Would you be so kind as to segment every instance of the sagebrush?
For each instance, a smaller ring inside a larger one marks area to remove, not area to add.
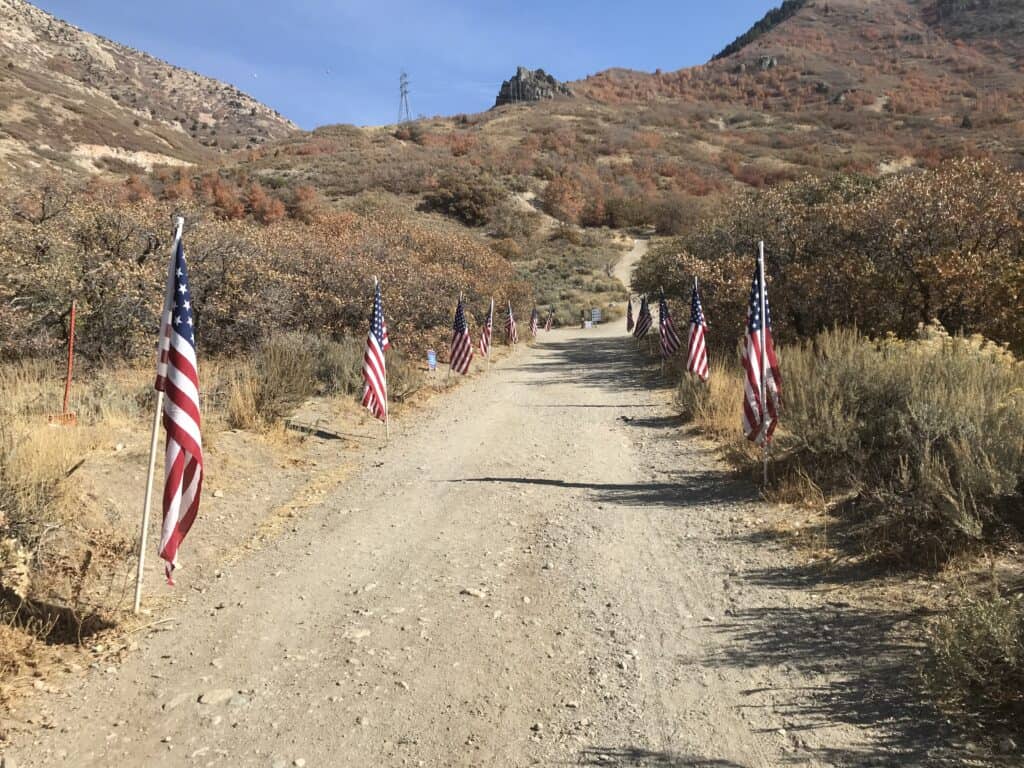
[[[916,564],[939,565],[956,555],[995,541],[1024,523],[1024,366],[1003,348],[980,339],[952,337],[933,325],[911,342],[890,338],[875,342],[854,330],[828,330],[805,342],[780,347],[784,405],[774,448],[773,473],[780,478],[799,473],[835,495],[852,497],[846,508],[859,522],[858,530],[868,551]],[[712,434],[726,438],[730,453],[743,464],[757,459],[740,432],[737,413],[743,387],[740,365],[715,364],[709,386],[685,380],[678,391],[683,412]]]

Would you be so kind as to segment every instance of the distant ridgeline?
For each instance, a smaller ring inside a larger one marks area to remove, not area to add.
[[[543,99],[551,99],[557,96],[574,96],[573,92],[564,84],[560,82],[540,68],[533,70],[519,66],[515,75],[502,83],[495,103],[495,107],[514,103],[539,101]]]
[[[739,37],[712,58],[712,60],[721,59],[738,52],[758,38],[794,15],[806,5],[809,0],[785,0],[780,7],[771,10],[759,21],[745,33]]]

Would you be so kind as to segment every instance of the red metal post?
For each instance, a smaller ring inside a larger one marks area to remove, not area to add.
[[[67,369],[63,402],[62,416],[66,416],[68,412],[70,390],[73,372],[74,356],[75,331],[76,317],[76,303],[74,300],[71,305],[70,314],[67,365]]]

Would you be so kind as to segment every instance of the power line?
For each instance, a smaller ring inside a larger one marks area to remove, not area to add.
[[[400,75],[400,102],[398,116],[398,124],[412,121],[408,98],[409,92],[409,80],[406,72],[402,71]]]

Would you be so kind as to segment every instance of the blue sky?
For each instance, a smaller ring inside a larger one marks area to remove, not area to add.
[[[482,111],[490,107],[500,85],[518,66],[541,67],[562,80],[574,80],[610,67],[673,70],[705,61],[758,19],[779,0],[698,0],[637,2],[509,0],[418,2],[411,0],[180,0],[168,3],[145,0],[35,0],[41,8],[80,27],[150,53],[169,62],[232,83],[307,128],[332,123],[378,124],[395,122],[398,109],[398,77],[403,68],[409,73],[411,112],[430,116]]]

